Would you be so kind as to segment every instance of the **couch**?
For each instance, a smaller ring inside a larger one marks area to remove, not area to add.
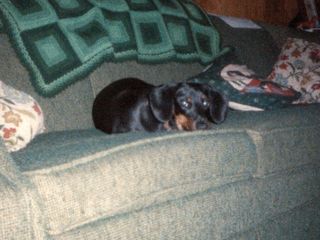
[[[9,153],[2,142],[0,146],[0,239],[187,239],[320,239],[320,150],[319,146],[320,132],[320,109],[318,105],[298,106],[258,112],[229,111],[228,118],[224,123],[206,131],[151,133],[142,132],[108,135],[94,129],[91,117],[91,108],[95,96],[106,85],[120,78],[134,76],[154,84],[159,84],[171,81],[182,81],[202,71],[204,67],[198,63],[184,63],[170,62],[162,64],[142,64],[132,61],[119,63],[105,62],[91,74],[51,98],[43,97],[36,92],[28,79],[28,73],[15,53],[6,34],[0,34],[0,79],[10,85],[29,94],[37,100],[45,115],[45,132],[36,136],[24,149]],[[233,45],[242,61],[264,76],[270,72],[282,44],[288,36],[299,36],[317,41],[318,35],[299,32],[295,30],[262,24],[263,29],[232,29],[216,18],[217,27],[220,32],[223,46]]]

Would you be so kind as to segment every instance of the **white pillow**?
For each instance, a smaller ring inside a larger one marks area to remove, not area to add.
[[[0,81],[0,128],[1,136],[9,152],[16,151],[20,149],[25,147],[36,135],[43,132],[45,128],[44,125],[44,120],[43,113],[39,105],[32,97],[27,94],[17,90],[7,85]]]

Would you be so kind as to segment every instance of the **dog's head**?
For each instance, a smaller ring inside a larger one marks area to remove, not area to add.
[[[178,130],[189,130],[189,131],[201,129],[209,129],[212,123],[219,124],[225,120],[227,112],[228,102],[225,96],[216,91],[208,84],[192,83],[179,83],[174,85],[162,85],[153,89],[149,96],[149,100],[152,111],[157,120],[164,123],[169,122],[169,124],[173,122]]]

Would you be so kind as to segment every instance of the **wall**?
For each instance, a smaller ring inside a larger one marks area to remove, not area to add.
[[[289,22],[298,14],[299,10],[298,3],[301,0],[194,0],[197,2],[204,8],[208,11],[217,14],[239,17],[243,17],[273,24],[288,25]]]

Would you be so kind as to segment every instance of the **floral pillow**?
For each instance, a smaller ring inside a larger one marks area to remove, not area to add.
[[[42,111],[38,103],[30,96],[22,92],[16,90],[0,81],[0,126],[1,136],[9,152],[13,152],[25,147],[36,135],[44,131],[44,120]]]
[[[277,62],[274,66],[272,73],[268,76],[268,80],[273,81],[285,86],[290,87],[301,93],[301,97],[294,103],[313,103],[320,102],[320,45],[315,43],[309,42],[303,39],[289,38],[282,48],[281,53]]]

